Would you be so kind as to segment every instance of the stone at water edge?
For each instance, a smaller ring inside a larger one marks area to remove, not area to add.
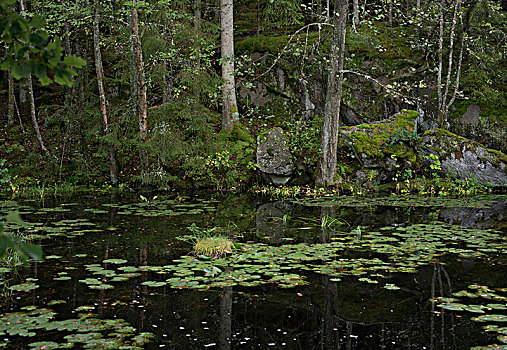
[[[480,143],[474,141],[454,134],[442,129],[430,129],[424,135],[424,143],[438,154],[442,170],[449,175],[455,176],[460,179],[466,179],[475,178],[481,183],[489,183],[496,186],[507,186],[507,155],[503,154],[502,152],[488,149]]]
[[[283,131],[280,127],[269,130],[268,132],[257,137],[257,163],[261,172],[268,177],[269,177],[274,184],[285,184],[290,179],[293,169],[290,152],[283,134]]]

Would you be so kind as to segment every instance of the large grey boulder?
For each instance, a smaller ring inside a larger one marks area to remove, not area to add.
[[[257,141],[257,163],[261,172],[265,175],[270,178],[273,183],[278,184],[285,184],[289,179],[293,171],[293,167],[291,159],[290,152],[281,128],[275,128],[270,130],[266,133],[258,136]]]
[[[431,149],[438,153],[441,166],[443,171],[460,179],[474,178],[483,183],[488,183],[498,186],[507,186],[507,156],[501,152],[488,149],[480,143],[467,139],[441,129],[433,129],[427,131],[424,135],[424,143]]]

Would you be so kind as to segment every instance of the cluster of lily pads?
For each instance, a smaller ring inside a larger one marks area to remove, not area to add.
[[[496,344],[485,346],[480,346],[472,348],[472,350],[499,349],[507,349],[507,327],[500,324],[507,324],[507,288],[499,288],[493,289],[487,286],[477,285],[470,285],[467,290],[464,290],[453,293],[453,297],[440,297],[431,301],[437,302],[439,307],[445,310],[460,312],[468,312],[478,315],[471,320],[483,323],[489,323],[482,328],[487,332],[497,334],[497,338],[503,345]],[[469,304],[462,303],[459,298],[465,298],[473,302]]]
[[[382,285],[387,289],[400,289],[396,285],[386,282],[390,275],[398,272],[415,273],[417,268],[428,264],[446,254],[452,253],[462,257],[482,257],[488,254],[500,253],[507,248],[507,240],[499,232],[467,228],[436,222],[431,224],[417,224],[406,227],[386,227],[376,231],[354,231],[336,236],[331,243],[313,244],[287,244],[279,246],[272,246],[260,243],[238,243],[234,252],[225,258],[215,259],[205,255],[193,256],[183,256],[164,266],[125,266],[127,259],[107,259],[100,264],[96,263],[84,265],[90,276],[79,281],[92,289],[113,289],[115,283],[139,276],[141,272],[155,272],[156,279],[140,283],[149,287],[169,286],[174,288],[205,289],[212,287],[218,288],[237,285],[247,287],[273,283],[284,289],[305,284],[305,270],[329,276],[332,281],[338,281],[344,276],[356,276],[363,282]],[[53,279],[63,281],[71,279],[63,270]],[[360,252],[362,257],[348,257],[356,255],[348,252]]]
[[[7,313],[0,315],[0,335],[4,337],[4,341],[1,345],[6,347],[13,342],[7,337],[35,337],[39,331],[54,332],[60,332],[64,334],[62,342],[48,341],[39,341],[28,344],[31,349],[50,349],[79,347],[84,348],[119,349],[143,349],[145,344],[153,337],[153,333],[145,332],[136,334],[136,329],[121,319],[100,319],[88,311],[95,307],[79,307],[74,311],[87,311],[79,314],[79,318],[62,320],[55,320],[56,313],[48,308],[39,308],[35,306],[22,307],[20,312]]]
[[[140,203],[124,204],[103,204],[104,207],[112,208],[116,208],[119,215],[136,215],[146,217],[171,216],[184,215],[200,214],[211,211],[215,211],[216,209],[212,201],[204,200],[199,200],[195,203],[185,202],[186,197],[181,197],[177,199],[166,199],[156,198],[151,201],[146,200]],[[108,211],[101,209],[91,209],[84,209],[95,214],[108,213]]]
[[[391,195],[393,196],[368,198],[349,196],[329,196],[317,198],[308,197],[292,200],[296,203],[308,206],[342,206],[351,207],[374,206],[418,207],[462,207],[485,208],[489,208],[495,203],[502,199],[507,201],[507,196],[503,195],[491,196],[480,196],[455,198],[449,197],[425,197],[409,195],[399,196]]]

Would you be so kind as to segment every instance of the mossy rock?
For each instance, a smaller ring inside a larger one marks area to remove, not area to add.
[[[413,170],[419,169],[422,163],[422,159],[413,147],[402,143],[390,144],[391,137],[397,130],[407,130],[413,132],[415,128],[415,121],[418,115],[417,111],[403,110],[402,111],[385,120],[375,123],[340,128],[341,137],[338,146],[338,158],[337,173],[341,181],[385,183],[393,180],[398,172],[402,172],[408,169]]]
[[[499,186],[507,186],[507,155],[497,150],[488,149],[483,145],[477,142],[457,135],[442,129],[437,128],[426,131],[424,135],[424,143],[432,150],[438,153],[441,164],[442,170],[448,174],[456,177],[460,179],[469,179],[474,178],[481,183],[488,183]]]

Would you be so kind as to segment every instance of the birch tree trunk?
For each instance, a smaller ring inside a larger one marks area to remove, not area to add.
[[[107,108],[107,103],[104,85],[104,76],[100,46],[99,14],[100,4],[99,0],[95,0],[95,5],[93,34],[94,46],[95,64],[97,79],[99,95],[100,106],[104,131],[103,130],[104,135],[110,134],[108,121]],[[108,154],[110,166],[110,177],[111,181],[115,186],[118,182],[118,170],[115,153],[113,145],[109,144],[108,146]]]
[[[358,1],[360,0],[353,0],[353,20],[352,22],[354,30],[355,30],[356,26],[358,26],[360,22],[359,19],[359,6]]]
[[[437,88],[438,102],[439,118],[438,122],[440,127],[445,128],[448,122],[449,112],[450,108],[454,102],[459,88],[459,84],[462,62],[464,46],[464,39],[465,33],[462,33],[461,47],[455,72],[453,72],[454,60],[456,26],[459,18],[461,24],[462,22],[461,0],[454,0],[453,17],[449,35],[449,50],[447,67],[447,74],[445,84],[442,80],[443,70],[443,53],[444,31],[445,18],[444,14],[445,0],[442,0],[441,4],[441,8],[439,28],[439,49],[438,54],[439,62],[437,80]],[[450,97],[450,93],[453,75],[455,76],[454,91]]]
[[[222,68],[223,90],[223,101],[222,126],[224,129],[228,129],[238,122],[239,116],[237,105],[234,71],[234,45],[233,38],[234,34],[233,27],[233,0],[221,0],[221,50]]]
[[[320,149],[321,151],[321,156],[319,160],[317,178],[317,184],[328,186],[333,184],[336,170],[337,158],[337,146],[339,134],[339,125],[340,109],[343,85],[343,74],[345,43],[346,24],[348,9],[348,0],[334,0],[334,7],[335,12],[332,18],[333,29],[331,41],[330,58],[330,65],[328,73],[323,125]]]
[[[9,72],[5,73],[8,75],[8,125],[13,125],[15,120],[15,102],[14,87],[14,83],[12,75],[9,70]]]
[[[39,126],[37,118],[34,98],[33,85],[32,77],[30,74],[27,79],[27,82],[30,107],[30,111],[32,123],[36,133],[36,137],[42,150],[48,158],[51,158],[51,155],[47,148],[46,148],[41,135]],[[21,12],[23,17],[26,18],[25,9],[23,0],[20,0],[20,6]],[[27,54],[27,60],[29,60],[29,54]]]
[[[139,35],[138,15],[137,6],[137,0],[134,0],[133,8],[131,12],[132,22],[132,42],[134,49],[134,53],[136,69],[138,102],[139,108],[139,133],[140,149],[141,171],[143,182],[146,175],[148,170],[148,158],[146,149],[147,131],[147,103],[146,90],[142,52],[142,48]]]

